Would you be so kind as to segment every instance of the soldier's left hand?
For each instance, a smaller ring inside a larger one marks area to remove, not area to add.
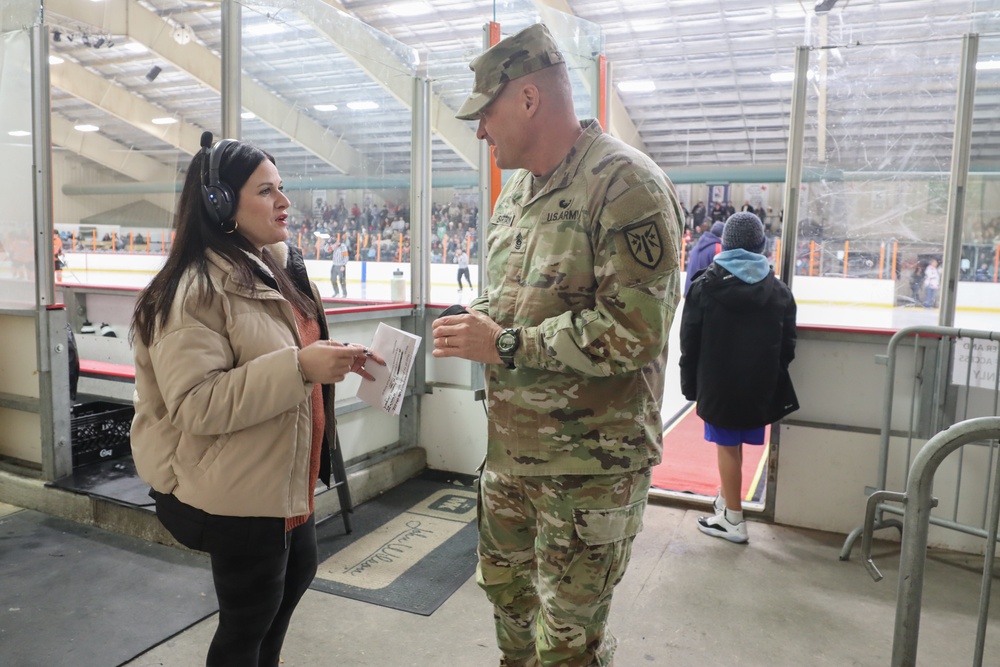
[[[455,357],[485,363],[502,363],[496,348],[496,340],[502,331],[501,327],[486,316],[476,311],[469,311],[467,313],[439,318],[432,323],[434,343],[433,356],[438,358]]]

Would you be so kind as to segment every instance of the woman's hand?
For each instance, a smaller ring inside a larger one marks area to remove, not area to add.
[[[313,383],[332,384],[342,381],[349,372],[354,372],[369,380],[375,379],[364,368],[364,364],[370,359],[384,366],[384,360],[361,345],[346,345],[332,340],[320,340],[298,351],[299,366],[306,380]]]
[[[346,347],[353,350],[354,354],[354,359],[350,371],[355,373],[367,380],[372,381],[375,379],[364,367],[368,361],[373,361],[383,366],[387,365],[384,359],[366,347],[356,344],[346,344]]]

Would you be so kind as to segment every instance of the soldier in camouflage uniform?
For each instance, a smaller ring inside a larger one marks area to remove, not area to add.
[[[596,121],[577,121],[566,64],[547,29],[539,23],[504,40],[471,62],[476,86],[457,117],[480,121],[477,136],[490,144],[499,167],[518,169],[504,185],[488,228],[487,290],[470,304],[470,313],[439,318],[434,324],[435,357],[458,357],[486,363],[489,416],[487,454],[481,477],[478,582],[493,604],[502,667],[611,665],[616,641],[606,627],[613,589],[625,572],[634,537],[641,529],[652,467],[661,460],[662,402],[667,335],[680,297],[678,254],[683,217],[670,181],[648,157],[606,134]]]

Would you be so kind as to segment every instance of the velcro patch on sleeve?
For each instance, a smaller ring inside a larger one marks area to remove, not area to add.
[[[678,263],[676,243],[667,227],[670,216],[670,202],[663,192],[650,183],[644,183],[631,188],[606,204],[599,221],[613,242],[617,268],[624,285],[633,285],[646,282],[652,275],[665,273],[676,268]]]

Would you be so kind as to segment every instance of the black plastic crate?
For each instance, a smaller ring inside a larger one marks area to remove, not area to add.
[[[71,411],[71,432],[72,464],[74,468],[96,462],[120,457],[130,453],[130,429],[135,407],[131,405],[101,401],[73,405]]]

